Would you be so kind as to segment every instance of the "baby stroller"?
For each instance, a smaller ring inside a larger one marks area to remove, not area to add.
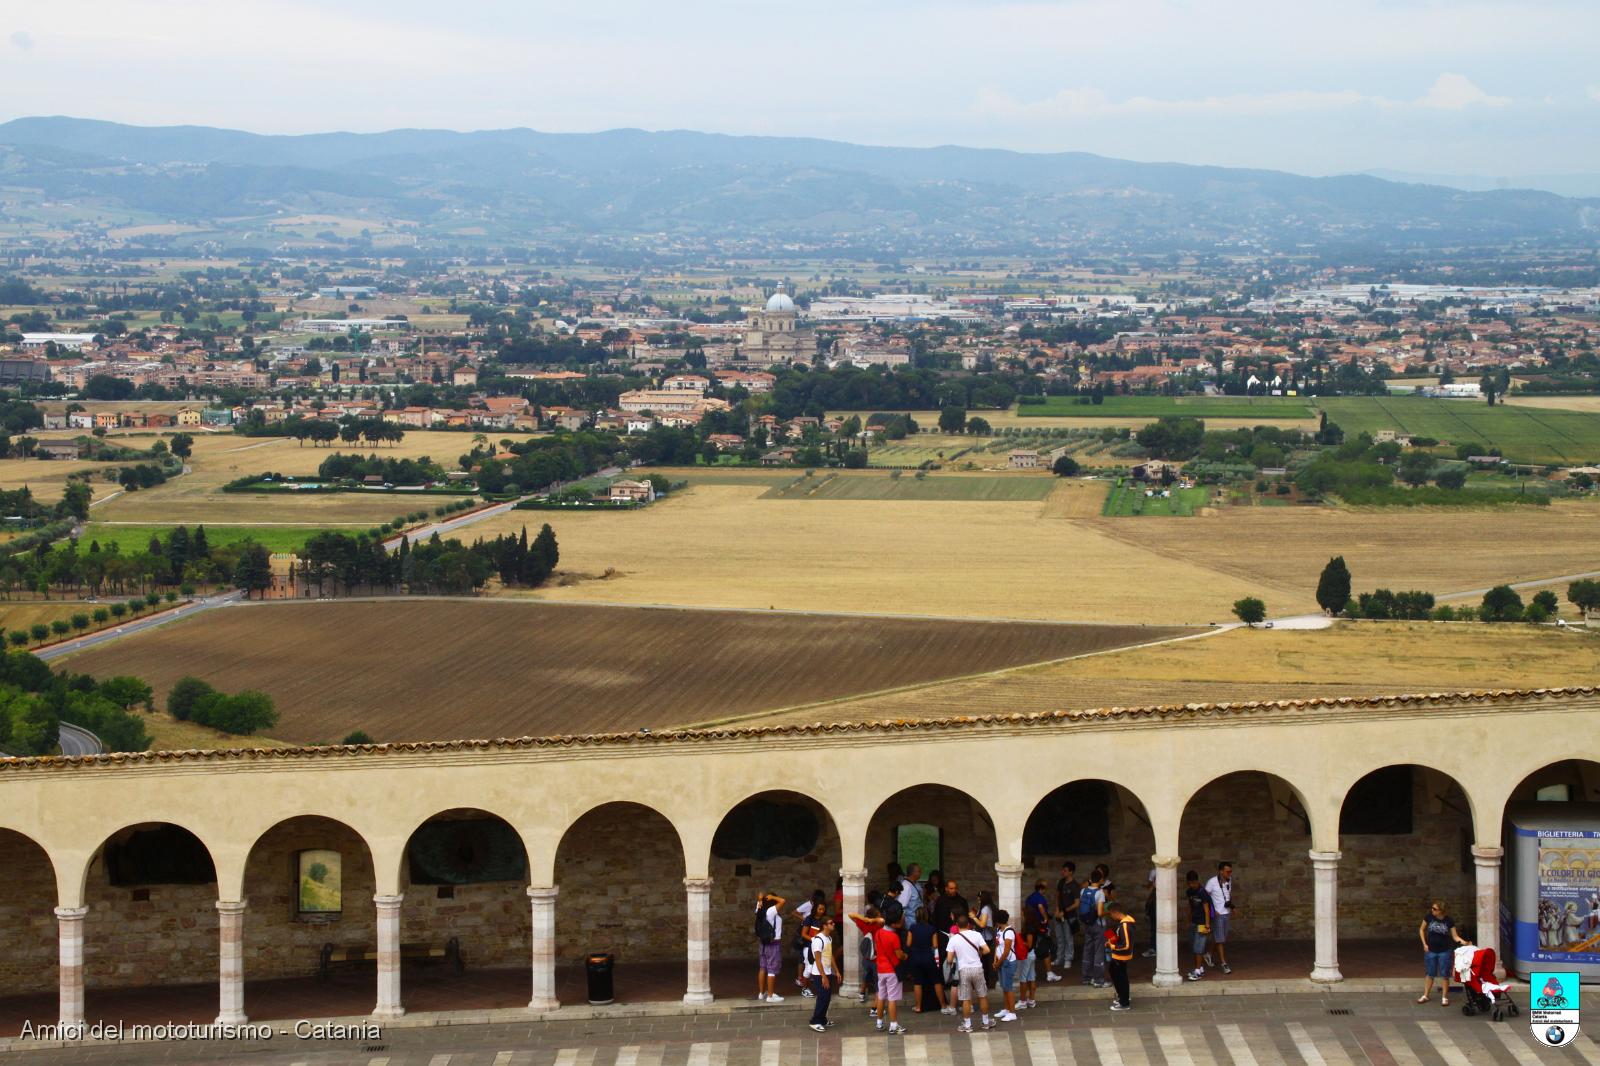
[[[1461,1010],[1465,1016],[1489,1013],[1494,1021],[1501,1021],[1508,1014],[1514,1017],[1520,1015],[1520,1010],[1509,995],[1509,986],[1495,981],[1496,953],[1491,949],[1481,949],[1467,945],[1457,949],[1453,960],[1456,977],[1465,986],[1466,1000]]]

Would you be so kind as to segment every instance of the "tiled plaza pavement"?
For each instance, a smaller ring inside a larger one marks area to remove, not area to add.
[[[526,1008],[532,990],[528,968],[480,969],[469,966],[461,976],[448,973],[442,966],[407,966],[402,976],[402,1001],[410,1013]],[[253,1020],[348,1017],[370,1013],[375,1001],[375,979],[371,967],[335,973],[326,983],[313,977],[246,982],[244,1011]],[[87,989],[86,1014],[89,1021],[120,1021],[124,1024],[178,1022],[208,1023],[216,1017],[218,1001],[214,982],[129,989]],[[1237,945],[1233,954],[1239,980],[1295,980],[1304,978],[1312,966],[1312,948],[1309,943],[1271,942]],[[615,977],[617,1001],[626,1004],[680,1001],[687,980],[685,963],[631,963],[619,962]],[[1347,979],[1410,976],[1421,970],[1415,947],[1397,941],[1352,941],[1341,945],[1341,968]],[[16,1034],[24,1021],[49,1022],[56,1018],[57,1004],[54,993],[0,998],[0,1039]],[[738,1001],[754,994],[754,959],[714,961],[711,988],[718,1001]],[[583,971],[565,966],[558,970],[557,993],[563,1005],[584,1004],[586,997]],[[1148,983],[1154,960],[1136,958],[1130,969],[1135,987]],[[1040,984],[1048,996],[1072,984]],[[780,991],[793,987],[787,971]]]
[[[1600,1063],[1600,1047],[1586,1037],[1560,1052],[1535,1046],[1524,1018],[1497,1023],[1436,1005],[1416,1006],[1405,993],[1301,993],[1248,995],[1146,996],[1127,1014],[1110,1013],[1103,999],[1056,999],[989,1033],[957,1034],[951,1019],[935,1015],[911,1016],[911,1035],[892,1038],[874,1032],[861,1006],[839,1005],[836,1030],[821,1036],[804,1028],[805,1007],[796,1002],[708,1015],[614,1018],[394,1029],[372,1042],[318,1043],[283,1037],[256,1044],[176,1043],[89,1047],[3,1054],[0,1060],[31,1064],[258,1063],[265,1065],[357,1063],[367,1066],[943,1066],[1068,1066],[1093,1063],[1114,1066],[1462,1066],[1472,1064]]]

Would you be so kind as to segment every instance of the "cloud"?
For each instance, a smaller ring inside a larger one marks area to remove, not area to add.
[[[1587,90],[1588,97],[1593,101],[1600,104],[1600,86],[1589,86]]]
[[[1470,106],[1503,107],[1511,102],[1509,98],[1490,95],[1462,74],[1444,73],[1439,76],[1427,92],[1417,102],[1418,106],[1443,110],[1461,110]]]
[[[15,48],[22,51],[30,51],[34,45],[34,38],[26,31],[19,30],[11,33],[8,39],[10,44]]]

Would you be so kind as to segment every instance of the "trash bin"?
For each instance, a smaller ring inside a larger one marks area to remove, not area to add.
[[[592,1005],[606,1005],[614,1002],[614,984],[613,980],[614,956],[610,954],[592,954],[586,957],[586,967],[588,1002]]]

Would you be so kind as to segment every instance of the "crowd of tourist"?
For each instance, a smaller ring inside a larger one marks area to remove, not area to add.
[[[956,881],[935,870],[924,880],[919,865],[889,864],[884,887],[868,891],[865,912],[844,914],[842,879],[831,897],[820,888],[791,910],[785,897],[767,891],[756,899],[755,932],[759,947],[757,1000],[778,1003],[786,942],[796,956],[794,982],[801,995],[815,1000],[809,1026],[820,1033],[833,1026],[828,1010],[841,982],[843,953],[854,949],[861,964],[861,996],[877,1029],[896,1036],[907,1032],[900,1015],[909,990],[909,1011],[956,1017],[957,1032],[973,1032],[975,1004],[981,1029],[1017,1020],[1019,1011],[1036,1007],[1037,986],[1077,976],[1084,986],[1113,990],[1111,1011],[1131,1010],[1128,966],[1144,942],[1143,956],[1155,956],[1155,870],[1146,877],[1136,919],[1133,902],[1124,900],[1106,864],[1097,864],[1080,881],[1075,863],[1066,861],[1053,888],[1041,878],[1015,916],[996,906],[993,892],[983,889],[970,902]],[[1226,949],[1233,906],[1232,865],[1224,860],[1203,886],[1196,870],[1187,872],[1185,921],[1193,957],[1186,979],[1198,982],[1212,967],[1231,974]],[[999,989],[998,1009],[991,1011],[991,992]],[[1142,921],[1149,933],[1141,937],[1136,928]]]

